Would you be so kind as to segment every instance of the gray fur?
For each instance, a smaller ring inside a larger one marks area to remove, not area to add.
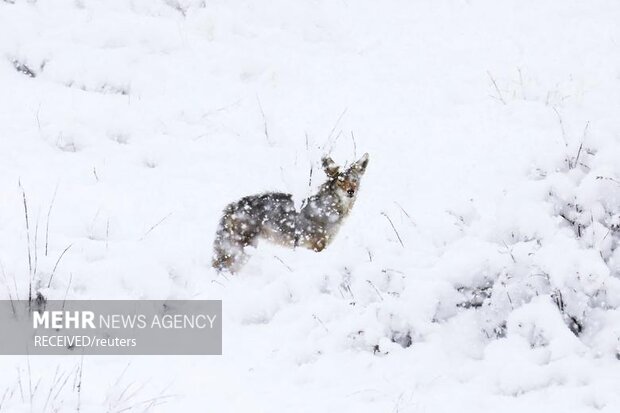
[[[299,246],[319,252],[329,245],[353,207],[359,187],[359,183],[368,163],[368,153],[362,158],[343,172],[339,172],[340,168],[329,158],[323,158],[323,167],[328,177],[327,181],[321,186],[316,194],[307,199],[301,210],[297,213],[291,194],[279,193],[267,193],[245,197],[227,206],[220,221],[214,243],[213,267],[220,271],[238,272],[248,258],[244,247],[251,246],[256,247],[259,239],[265,239],[283,246],[294,248]]]

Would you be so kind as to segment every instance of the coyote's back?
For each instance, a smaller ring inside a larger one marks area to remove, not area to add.
[[[283,246],[294,248],[300,246],[319,252],[329,245],[343,221],[349,213],[355,201],[360,180],[364,173],[368,162],[368,154],[343,171],[329,158],[323,158],[323,166],[328,178],[315,195],[308,198],[299,212],[295,208],[291,195],[283,193],[267,193],[245,197],[228,205],[225,209],[217,230],[214,245],[213,267],[220,271],[237,272],[247,260],[246,247],[257,245],[259,239],[265,239]]]

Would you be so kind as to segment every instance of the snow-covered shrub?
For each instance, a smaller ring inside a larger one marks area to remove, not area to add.
[[[612,321],[620,306],[620,253],[618,247],[620,239],[620,168],[606,158],[599,160],[594,151],[582,149],[582,155],[558,163],[557,171],[544,173],[507,193],[496,206],[495,216],[473,213],[473,219],[459,220],[460,238],[447,244],[437,262],[423,274],[413,274],[405,269],[388,277],[385,270],[372,281],[366,280],[377,293],[373,303],[361,306],[360,312],[374,312],[378,324],[371,328],[376,333],[369,335],[367,329],[359,326],[348,335],[356,342],[364,335],[366,350],[383,351],[389,341],[406,348],[436,332],[440,325],[462,319],[464,312],[475,312],[477,320],[477,327],[486,341],[512,335],[523,337],[531,347],[545,346],[554,341],[582,342],[587,345],[595,345],[604,353],[617,355],[620,336],[617,322]],[[351,284],[361,273],[347,275],[347,291],[362,288],[359,282]],[[431,287],[421,281],[430,277],[435,280]]]

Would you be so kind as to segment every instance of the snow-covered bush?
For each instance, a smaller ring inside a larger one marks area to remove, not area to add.
[[[618,347],[609,344],[620,342],[620,332],[616,319],[620,305],[619,232],[620,200],[620,169],[613,156],[603,157],[589,150],[578,163],[559,161],[557,169],[543,174],[506,194],[497,207],[497,216],[476,215],[473,220],[460,219],[461,238],[448,244],[427,276],[439,278],[448,287],[438,292],[420,294],[416,291],[424,288],[418,277],[408,279],[406,267],[397,272],[384,270],[371,285],[381,290],[380,305],[367,307],[376,314],[383,333],[372,335],[365,348],[376,352],[383,337],[407,347],[423,340],[435,323],[445,323],[465,312],[475,312],[478,323],[471,328],[479,328],[487,341],[513,334],[525,338],[532,347],[548,345],[557,336],[559,341],[567,339],[567,332],[585,346],[608,355],[618,355]],[[357,335],[351,331],[351,337],[357,338],[365,330],[360,328]],[[620,147],[608,149],[620,152]]]

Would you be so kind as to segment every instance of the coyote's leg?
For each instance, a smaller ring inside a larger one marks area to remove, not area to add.
[[[319,252],[326,248],[330,241],[330,236],[323,231],[317,229],[313,229],[309,234],[305,234],[302,232],[298,237],[296,241],[296,246],[300,246],[314,251]]]
[[[325,249],[329,242],[327,238],[320,237],[322,238],[319,238],[309,239],[307,243],[303,246],[316,252],[320,252],[324,249]]]

